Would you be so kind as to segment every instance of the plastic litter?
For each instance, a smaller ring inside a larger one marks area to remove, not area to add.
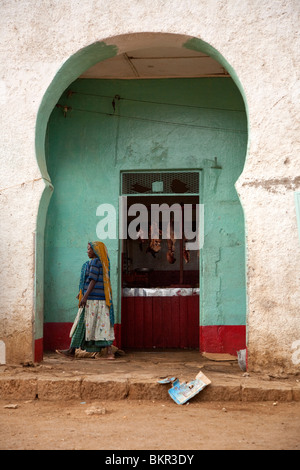
[[[158,380],[158,383],[163,384],[165,384],[170,383],[175,381],[176,379],[175,377],[169,378],[170,377],[166,377],[164,378],[160,378],[162,379]]]
[[[240,368],[244,373],[247,369],[246,358],[246,349],[241,350],[237,351],[238,359],[238,363]]]
[[[195,379],[187,383],[185,382],[181,383],[178,379],[173,380],[174,376],[172,379],[166,378],[158,382],[160,383],[172,383],[172,387],[168,391],[170,396],[177,404],[181,405],[187,402],[212,382],[208,379],[200,370]]]

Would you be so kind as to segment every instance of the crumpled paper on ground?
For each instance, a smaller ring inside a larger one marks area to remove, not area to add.
[[[161,379],[157,382],[162,384],[167,383],[172,383],[172,387],[168,391],[170,396],[176,403],[181,405],[185,403],[192,398],[207,386],[211,383],[210,379],[204,375],[201,370],[197,375],[195,379],[187,383],[186,382],[180,383],[181,382],[173,377],[169,378]]]

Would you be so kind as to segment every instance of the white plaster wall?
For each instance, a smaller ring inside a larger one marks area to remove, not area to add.
[[[292,360],[292,343],[300,338],[299,304],[300,249],[297,231],[293,191],[300,188],[299,173],[299,94],[299,18],[300,2],[296,0],[160,0],[38,0],[0,0],[0,55],[1,59],[0,86],[0,123],[1,131],[0,148],[1,170],[0,178],[1,236],[0,254],[2,299],[0,314],[0,338],[7,346],[7,361],[32,359],[32,328],[34,288],[34,236],[38,206],[44,185],[35,157],[34,139],[36,116],[44,93],[62,64],[78,50],[98,40],[124,47],[124,41],[115,39],[117,35],[148,32],[170,33],[197,37],[209,43],[223,55],[235,71],[243,87],[248,105],[250,138],[246,165],[237,185],[247,220],[247,239],[249,365],[253,369],[272,369],[294,372],[300,369]]]

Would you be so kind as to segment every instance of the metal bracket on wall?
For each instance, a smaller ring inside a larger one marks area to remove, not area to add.
[[[61,108],[63,109],[63,113],[65,118],[66,118],[68,111],[72,110],[72,108],[66,105],[57,104],[56,107]]]
[[[210,167],[213,169],[222,169],[222,166],[218,165],[217,158],[216,156],[214,159],[214,166]]]

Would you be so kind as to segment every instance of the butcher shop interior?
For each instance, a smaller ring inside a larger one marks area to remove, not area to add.
[[[126,198],[128,234],[130,225],[136,220],[136,210],[131,210],[142,204],[148,225],[136,223],[136,237],[127,237],[122,244],[122,342],[124,347],[135,349],[157,348],[162,349],[199,349],[199,249],[195,249],[196,234],[199,206],[199,172],[133,173],[123,175],[122,188]],[[153,207],[167,208],[164,218],[162,209],[157,219],[153,220]],[[190,242],[194,242],[193,249],[189,249]]]

